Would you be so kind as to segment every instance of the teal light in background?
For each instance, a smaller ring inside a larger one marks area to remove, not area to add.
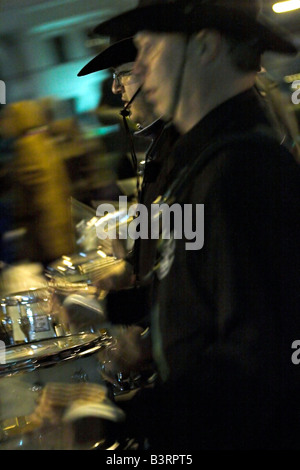
[[[85,135],[86,135],[87,138],[98,137],[104,137],[111,134],[119,131],[120,130],[120,126],[119,124],[115,124],[113,125],[97,127],[87,130]]]
[[[54,31],[64,30],[68,27],[72,26],[76,26],[80,23],[87,22],[93,20],[93,24],[97,24],[101,22],[101,18],[103,14],[103,10],[101,13],[101,16],[99,12],[90,12],[86,14],[83,14],[75,16],[75,15],[69,18],[64,18],[59,20],[49,21],[49,19],[46,23],[40,24],[35,26],[30,29],[30,34],[35,34],[48,33]]]
[[[95,109],[99,104],[101,97],[101,83],[109,75],[107,71],[103,71],[83,77],[77,77],[78,72],[89,59],[88,58],[83,61],[77,61],[70,63],[62,64],[55,66],[50,69],[38,73],[35,78],[37,87],[39,91],[39,96],[53,96],[59,99],[75,99],[76,105],[76,113],[83,113]]]
[[[102,96],[102,82],[109,76],[108,72],[100,71],[94,74],[94,78],[92,75],[84,77],[76,77],[74,81],[74,87],[77,91],[76,96],[76,113],[81,113],[89,111],[96,108],[99,104]]]

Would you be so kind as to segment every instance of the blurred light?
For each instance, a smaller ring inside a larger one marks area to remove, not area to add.
[[[67,267],[71,267],[72,266],[72,262],[65,259],[64,258],[63,262]]]
[[[276,3],[272,6],[273,11],[276,13],[282,13],[292,11],[300,8],[300,0],[289,0],[285,1]]]
[[[62,266],[57,266],[57,270],[62,271],[66,271],[66,268]]]
[[[299,80],[300,78],[300,74],[298,73],[299,74],[288,75],[284,77],[284,81],[287,83],[291,83],[295,81],[295,80]]]

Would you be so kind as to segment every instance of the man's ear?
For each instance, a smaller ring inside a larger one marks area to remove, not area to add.
[[[195,39],[198,57],[201,57],[202,63],[205,64],[215,60],[220,50],[221,44],[221,36],[219,32],[215,30],[204,29],[195,35]]]

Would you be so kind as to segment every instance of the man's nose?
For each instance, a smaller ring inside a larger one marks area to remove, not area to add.
[[[112,93],[115,94],[121,94],[122,92],[122,86],[119,82],[118,80],[114,79],[113,78],[112,87]]]

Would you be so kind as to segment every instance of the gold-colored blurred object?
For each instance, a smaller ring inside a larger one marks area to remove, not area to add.
[[[5,109],[3,114],[1,134],[9,138],[14,137],[18,137],[30,130],[35,128],[39,128],[47,125],[47,120],[43,109],[39,102],[34,100],[26,100],[17,102],[8,105]]]
[[[79,292],[87,294],[96,295],[100,294],[95,286],[90,285],[86,283],[82,282],[73,283],[61,278],[57,277],[55,278],[51,278],[48,283],[50,291],[63,294],[68,294],[76,292]]]
[[[50,382],[42,389],[38,404],[32,415],[28,417],[29,422],[42,424],[44,422],[50,421],[51,423],[55,423],[61,421],[63,414],[67,407],[69,407],[75,404],[100,403],[106,399],[106,389],[103,385],[85,382],[70,384],[55,382]]]
[[[119,279],[126,281],[126,277],[130,278],[131,274],[125,260],[117,258],[113,256],[108,256],[100,250],[93,250],[88,253],[82,253],[70,256],[64,256],[52,263],[47,267],[46,274],[48,278],[48,284],[54,291],[64,293],[62,294],[71,293],[77,291],[93,295],[101,299],[105,298],[109,289],[115,287],[110,284],[115,279],[117,284]]]
[[[39,428],[40,423],[32,420],[31,416],[21,416],[19,417],[14,417],[4,420],[0,424],[0,441],[4,439],[10,438],[27,433],[29,433]]]
[[[72,232],[72,224],[69,198],[71,197],[71,185],[64,162],[63,162],[58,149],[48,131],[48,122],[43,105],[34,99],[10,104],[6,107],[2,121],[2,135],[15,138],[14,148],[15,156],[12,169],[14,175],[17,207],[15,214],[20,225],[26,228],[27,232],[26,247],[26,254],[28,258],[34,261],[38,260],[43,262],[55,259],[65,253],[70,253],[74,251],[74,236]]]
[[[123,259],[118,259],[114,257],[108,257],[102,260],[98,259],[91,263],[85,263],[78,267],[80,272],[86,277],[94,282],[103,279],[108,276],[114,274],[119,274],[120,270],[123,265]]]
[[[117,264],[120,260],[113,256],[108,256],[101,250],[95,249],[97,250],[92,250],[86,253],[78,253],[68,256],[64,255],[48,265],[45,273],[48,278],[54,281],[63,281],[69,282],[75,285],[79,283],[85,283],[90,280],[89,274],[89,270],[93,271],[95,268],[101,271],[112,265]]]

